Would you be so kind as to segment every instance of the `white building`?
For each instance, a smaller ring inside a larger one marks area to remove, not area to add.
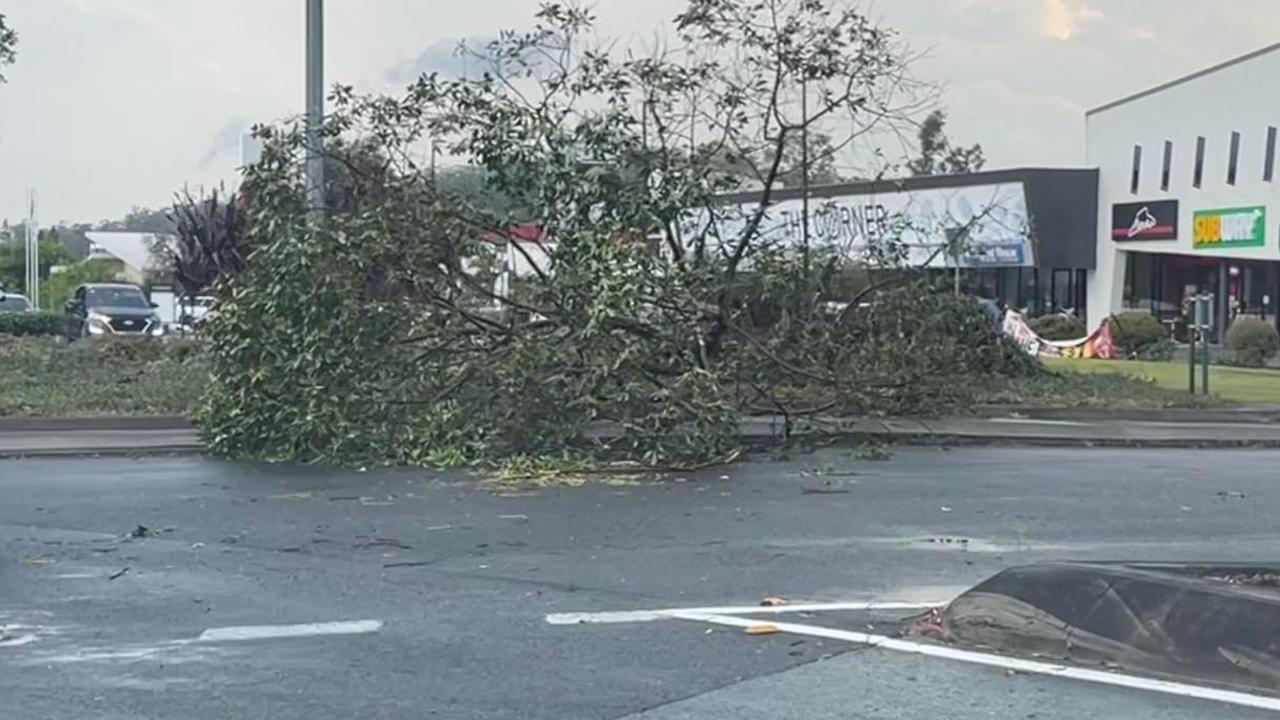
[[[1277,128],[1280,124],[1280,94],[1273,89],[1280,72],[1280,43],[1091,110],[1086,114],[1087,164],[1099,168],[1097,267],[1089,279],[1088,326],[1097,327],[1107,315],[1126,310],[1150,310],[1178,331],[1185,297],[1197,291],[1215,293],[1219,328],[1239,314],[1275,320],[1280,294],[1280,182],[1276,166]]]

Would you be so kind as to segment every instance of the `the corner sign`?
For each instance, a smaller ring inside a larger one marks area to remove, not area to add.
[[[1194,228],[1193,247],[1197,249],[1231,248],[1236,247],[1261,247],[1265,245],[1266,225],[1266,210],[1264,206],[1248,207],[1198,211],[1194,212]]]
[[[1112,230],[1112,239],[1117,242],[1141,240],[1170,240],[1178,238],[1178,200],[1161,200],[1143,203],[1130,203],[1113,205]]]

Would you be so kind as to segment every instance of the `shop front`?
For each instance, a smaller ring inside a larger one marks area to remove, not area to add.
[[[1208,294],[1215,298],[1215,321],[1219,338],[1237,317],[1251,317],[1277,324],[1277,301],[1280,297],[1280,261],[1247,257],[1268,247],[1267,209],[1262,205],[1192,210],[1191,252],[1151,252],[1143,240],[1176,240],[1179,236],[1179,201],[1169,200],[1152,203],[1132,203],[1113,206],[1112,238],[1125,254],[1122,310],[1150,312],[1168,326],[1175,339],[1186,341],[1186,325],[1193,295]]]

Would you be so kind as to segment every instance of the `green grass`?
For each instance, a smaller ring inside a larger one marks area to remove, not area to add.
[[[18,338],[0,335],[0,417],[79,417],[113,415],[188,415],[194,410],[207,383],[208,374],[198,346],[190,341],[80,341],[69,346],[49,337]]]
[[[1045,364],[1049,369],[1077,374],[1125,376],[1150,382],[1155,386],[1187,397],[1188,381],[1188,367],[1186,363],[1163,362],[1062,359],[1045,359]],[[1216,399],[1227,402],[1254,405],[1280,405],[1280,370],[1212,366],[1210,370],[1210,390]],[[1197,367],[1197,385],[1200,379]]]

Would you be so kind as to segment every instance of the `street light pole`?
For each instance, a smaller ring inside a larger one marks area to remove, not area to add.
[[[322,221],[325,213],[324,166],[322,129],[324,114],[324,33],[323,0],[306,0],[306,124],[308,200],[312,215]]]

